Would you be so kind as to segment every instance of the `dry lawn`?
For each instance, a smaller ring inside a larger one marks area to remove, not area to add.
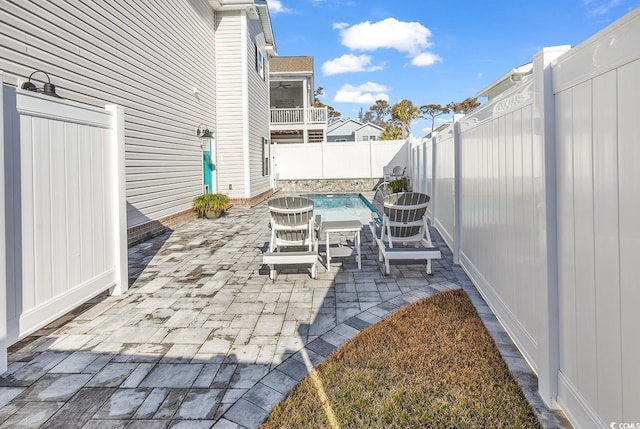
[[[330,427],[351,428],[541,428],[539,422],[516,382],[510,374],[492,339],[484,327],[472,304],[462,290],[456,290],[439,294],[415,303],[363,331],[336,351],[317,368],[318,379],[308,376],[275,408],[261,428],[326,428]],[[325,388],[326,398],[319,391],[320,384]]]

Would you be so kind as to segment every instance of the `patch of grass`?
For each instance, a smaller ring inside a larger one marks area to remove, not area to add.
[[[415,303],[368,328],[338,349],[317,368],[317,374],[325,389],[328,400],[323,409],[317,384],[309,375],[275,408],[261,428],[324,428],[331,427],[325,408],[330,408],[341,428],[541,428],[540,423],[508,369],[469,299],[462,290],[441,293]]]

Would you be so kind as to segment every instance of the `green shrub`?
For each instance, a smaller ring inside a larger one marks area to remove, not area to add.
[[[388,183],[388,189],[393,193],[407,191],[408,189],[408,179],[404,178],[400,178],[402,179],[396,179]]]
[[[214,218],[218,217],[228,209],[230,200],[226,195],[218,193],[214,194],[204,194],[197,197],[193,200],[193,210],[198,213],[198,217]]]

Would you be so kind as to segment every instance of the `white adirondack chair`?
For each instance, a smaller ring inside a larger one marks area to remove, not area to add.
[[[270,266],[270,279],[275,280],[277,276],[276,265],[311,264],[311,277],[315,279],[317,271],[316,266],[318,258],[318,243],[316,238],[313,212],[314,208],[313,201],[304,197],[292,196],[273,198],[268,203],[271,215],[271,238],[268,252],[263,255],[263,263]]]
[[[411,192],[389,194],[384,197],[383,217],[379,235],[375,239],[379,249],[379,260],[384,261],[385,273],[390,274],[390,260],[407,260],[426,261],[428,275],[432,273],[431,259],[441,259],[441,251],[433,245],[428,227],[426,211],[430,198],[427,194]]]

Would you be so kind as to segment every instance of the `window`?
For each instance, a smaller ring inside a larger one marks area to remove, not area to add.
[[[261,78],[264,80],[265,79],[264,66],[264,57],[262,53],[256,43],[255,47],[256,55],[256,70]]]
[[[367,141],[369,140],[369,136],[365,135],[362,136],[362,141]]]
[[[370,136],[370,140],[374,140],[373,141],[377,140],[377,137],[375,135],[371,135],[373,136]]]
[[[270,140],[267,139],[263,137],[262,140],[262,157],[263,161],[262,170],[262,175],[265,176],[269,176],[269,172],[270,158],[269,154],[270,152]]]

